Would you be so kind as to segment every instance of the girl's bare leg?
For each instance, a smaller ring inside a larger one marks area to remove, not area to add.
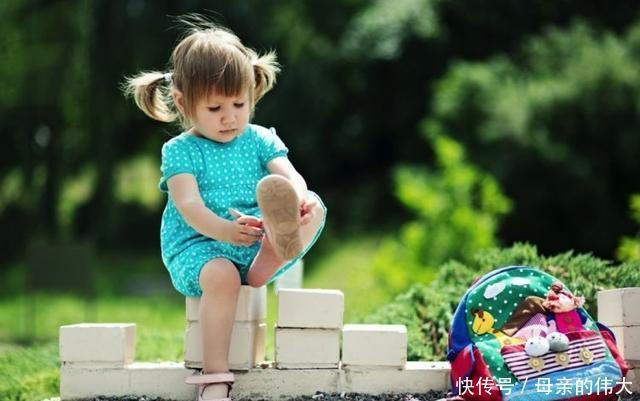
[[[235,266],[229,261],[225,259],[215,259],[208,262],[201,270],[199,280],[203,293],[201,298],[199,315],[203,342],[203,373],[220,373],[229,372],[228,357],[232,330],[235,317],[238,296],[241,285],[240,275]],[[215,384],[207,386],[203,394],[203,399],[227,397],[227,384]]]
[[[248,284],[254,287],[259,287],[264,285],[286,261],[277,257],[266,235],[262,241],[260,249],[250,268],[247,277]],[[324,209],[317,204],[313,211],[313,218],[307,223],[299,228],[303,247],[304,250],[310,244],[320,227],[324,219]]]

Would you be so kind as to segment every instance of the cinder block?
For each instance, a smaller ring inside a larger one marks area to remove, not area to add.
[[[195,398],[197,386],[186,384],[185,381],[186,377],[192,375],[193,371],[185,368],[183,364],[172,362],[164,362],[160,363],[134,363],[125,368],[129,373],[131,390],[130,394],[140,396],[148,396],[153,393],[153,397],[158,397],[164,399],[182,399],[191,401]]]
[[[246,370],[251,368],[263,361],[265,353],[266,343],[266,323],[252,322],[235,322],[232,330],[229,354],[229,363],[230,369],[237,370]],[[185,365],[190,368],[202,368],[202,335],[199,322],[188,322],[185,334]]]
[[[133,362],[135,351],[135,335],[136,325],[132,323],[111,323],[107,324],[83,323],[79,324],[61,326],[59,330],[59,345],[60,359],[62,363],[73,363],[84,364],[88,366],[95,365],[118,367],[122,367]]]
[[[130,394],[132,390],[129,381],[129,373],[125,368],[84,367],[74,364],[63,364],[60,369],[60,397],[62,401],[67,400],[83,399],[101,396],[122,396]]]
[[[263,286],[259,288],[254,288],[247,285],[241,287],[237,303],[235,321],[265,321],[267,313],[267,286]],[[186,297],[186,315],[188,321],[199,321],[199,311],[200,297]]]
[[[616,338],[617,346],[625,360],[640,360],[640,326],[622,326],[618,327],[614,326],[609,327],[613,331]]]
[[[625,378],[627,383],[626,387],[630,392],[635,393],[640,393],[640,367],[636,367],[635,369],[630,369],[627,374]],[[622,395],[626,395],[628,392],[623,389],[621,393]]]
[[[123,368],[97,368],[83,367],[76,365],[63,365],[60,370],[60,400],[91,399],[101,396],[113,397],[118,396],[148,396],[177,400],[195,400],[196,386],[188,385],[184,382],[185,378],[193,374],[192,370],[185,368],[183,364],[172,362],[161,362],[159,363],[133,363]]]
[[[315,369],[293,370],[263,369],[253,369],[245,373],[236,374],[236,383],[232,391],[233,399],[256,400],[281,400],[285,398],[300,397],[304,395],[310,398],[318,391],[334,393],[338,392],[340,376],[338,369]]]
[[[344,296],[342,292],[338,290],[310,289],[281,289],[278,293],[278,313],[277,326],[281,328],[314,328],[337,329],[342,329],[344,308]]]
[[[449,363],[443,362],[408,362],[404,369],[377,368],[317,369],[284,370],[255,368],[241,372],[235,372],[235,383],[232,394],[235,399],[253,399],[276,400],[305,396],[310,397],[318,391],[333,393],[348,392],[357,392],[371,394],[407,392],[418,393],[425,393],[431,390],[444,390],[448,388]],[[135,363],[123,368],[92,368],[75,365],[63,365],[60,371],[61,401],[76,399],[93,399],[101,395],[111,397],[128,395],[167,399],[179,401],[192,401],[195,397],[196,386],[184,384],[184,379],[195,372],[181,364],[169,362],[161,363]]]
[[[400,368],[404,367],[407,361],[407,331],[404,325],[351,324],[350,324],[346,324],[343,330],[343,340],[342,361],[343,365],[380,366],[396,367]]]
[[[408,362],[401,369],[385,368],[346,367],[341,372],[341,385],[340,392],[352,392],[376,395],[386,393],[424,393],[430,390],[436,390],[443,391],[448,389],[450,366],[448,362]]]
[[[640,287],[634,287],[632,288],[611,289],[598,292],[598,320],[602,323],[609,326],[629,326],[640,325]]]
[[[306,328],[300,329],[282,328],[275,326],[275,364],[278,369],[315,369],[338,368],[340,356],[340,329],[316,329]]]

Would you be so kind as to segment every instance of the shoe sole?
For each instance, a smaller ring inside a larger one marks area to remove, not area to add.
[[[257,192],[257,196],[258,204],[261,210],[267,234],[276,254],[283,260],[290,260],[302,252],[302,243],[299,230],[300,226],[300,217],[298,197],[292,185],[286,178],[276,175],[271,175],[264,178],[258,183]]]

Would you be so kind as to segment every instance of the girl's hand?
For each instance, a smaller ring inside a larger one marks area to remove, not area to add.
[[[300,204],[301,225],[305,225],[311,221],[314,215],[314,211],[317,205],[317,201],[307,199],[303,199]]]
[[[242,214],[234,211],[232,214],[237,219],[229,222],[227,234],[227,241],[235,245],[246,246],[250,246],[255,242],[261,240],[264,234],[262,227],[262,220],[253,216]]]

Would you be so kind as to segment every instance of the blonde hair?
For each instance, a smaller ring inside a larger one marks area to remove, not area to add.
[[[273,50],[261,56],[252,49],[245,47],[235,33],[193,14],[178,19],[186,27],[184,37],[173,50],[170,61],[170,74],[154,71],[142,72],[132,77],[125,78],[124,89],[126,95],[132,96],[137,106],[146,114],[153,119],[165,122],[172,122],[178,120],[185,129],[191,128],[197,103],[213,92],[223,96],[238,96],[248,91],[252,112],[257,102],[273,87],[280,68]],[[184,113],[179,112],[173,99],[177,92],[181,93],[184,100]]]

